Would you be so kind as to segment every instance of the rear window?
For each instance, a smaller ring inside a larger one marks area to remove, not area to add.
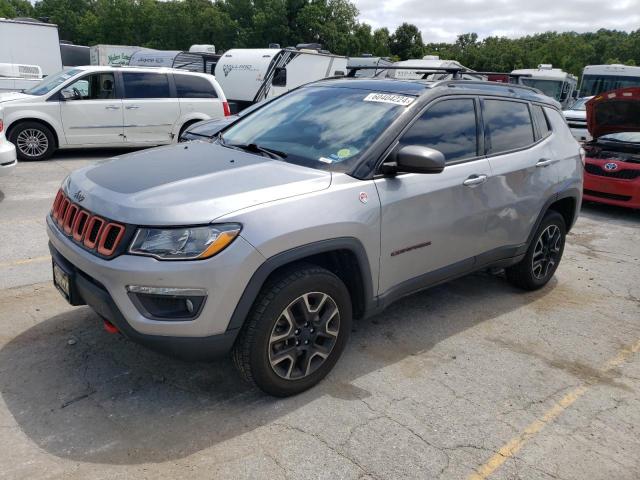
[[[435,149],[443,153],[448,164],[453,162],[477,156],[477,133],[475,103],[470,97],[462,99],[453,99],[441,101],[432,106],[413,124],[400,141],[401,145],[420,145]]]
[[[217,98],[217,94],[215,88],[207,79],[193,75],[182,75],[176,74],[174,77],[178,98]]]
[[[161,98],[170,98],[171,96],[168,78],[166,74],[154,73],[123,72],[123,76],[125,91],[125,98],[130,99]]]
[[[548,120],[546,116],[542,107],[538,105],[532,105],[532,111],[538,130],[539,138],[544,138],[550,134],[551,130]]]
[[[487,154],[494,154],[514,150],[525,147],[534,143],[534,130],[527,103],[502,100],[485,99],[483,103],[483,116]]]

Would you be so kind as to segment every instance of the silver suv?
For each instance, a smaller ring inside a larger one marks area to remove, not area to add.
[[[347,342],[353,320],[378,313],[395,300],[422,289],[488,267],[505,268],[507,280],[524,289],[539,289],[551,279],[560,261],[567,231],[573,226],[580,208],[583,178],[580,148],[565,123],[558,103],[531,88],[461,80],[439,81],[343,78],[325,80],[296,89],[240,117],[211,138],[134,153],[75,171],[63,182],[47,221],[55,284],[71,305],[89,305],[104,319],[106,328],[160,351],[189,358],[209,358],[230,352],[243,377],[271,395],[285,396],[300,392],[319,382],[335,365]]]

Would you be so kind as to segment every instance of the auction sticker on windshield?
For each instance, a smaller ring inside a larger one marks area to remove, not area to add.
[[[410,105],[415,99],[415,97],[399,95],[382,93],[369,93],[364,99],[364,101],[374,102],[389,103],[397,105],[406,106]]]

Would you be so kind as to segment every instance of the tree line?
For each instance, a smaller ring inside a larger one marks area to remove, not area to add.
[[[47,20],[58,25],[61,39],[84,45],[105,44],[123,44],[175,50],[186,49],[193,44],[215,44],[217,49],[267,47],[271,42],[290,47],[299,43],[318,42],[333,53],[354,56],[364,53],[404,60],[433,54],[445,59],[457,60],[469,68],[486,71],[509,71],[516,68],[532,68],[543,62],[579,75],[586,64],[617,63],[640,65],[640,29],[630,32],[601,29],[593,33],[548,32],[511,39],[503,37],[488,37],[480,40],[475,33],[460,34],[455,42],[425,43],[419,29],[410,23],[404,23],[393,32],[386,28],[375,29],[357,19],[358,9],[348,0],[39,0],[33,5],[27,0],[0,0],[0,17],[29,17]]]

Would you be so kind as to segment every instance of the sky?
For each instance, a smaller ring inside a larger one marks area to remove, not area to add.
[[[595,31],[602,28],[632,31],[640,28],[640,0],[352,0],[360,11],[359,20],[367,23],[376,28],[387,26],[392,33],[403,22],[413,23],[420,29],[424,43],[454,41],[459,34],[474,32],[482,38],[489,36],[504,36],[513,38],[546,31],[574,31],[578,32]]]

